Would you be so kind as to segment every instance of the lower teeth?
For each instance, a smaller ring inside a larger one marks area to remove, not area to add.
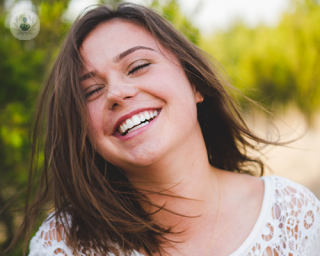
[[[123,135],[129,134],[129,133],[138,129],[150,123],[148,122],[150,121],[145,121],[147,122],[142,123],[135,127],[131,129],[127,132],[124,134]]]

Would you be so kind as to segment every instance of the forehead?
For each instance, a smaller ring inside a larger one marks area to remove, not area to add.
[[[100,24],[92,31],[91,31],[84,41],[80,49],[80,52],[87,64],[91,66],[98,67],[102,65],[106,60],[112,60],[116,55],[133,47],[138,46],[143,46],[150,47],[154,49],[159,49],[160,46],[153,37],[147,30],[142,27],[130,22],[124,20],[118,19],[113,19],[111,20]]]

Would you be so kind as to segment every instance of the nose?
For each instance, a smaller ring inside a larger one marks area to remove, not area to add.
[[[114,110],[115,108],[124,104],[126,100],[134,97],[138,94],[139,90],[134,86],[131,84],[126,83],[125,81],[118,80],[109,83],[107,95],[108,107],[110,110]]]

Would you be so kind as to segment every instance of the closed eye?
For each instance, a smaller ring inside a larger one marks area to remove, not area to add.
[[[133,69],[129,71],[128,75],[129,75],[133,74],[139,70],[144,68],[150,65],[152,63],[147,63],[143,64],[133,68]]]
[[[103,89],[103,87],[100,87],[96,89],[89,92],[85,94],[86,99],[87,99],[94,94],[97,93]]]

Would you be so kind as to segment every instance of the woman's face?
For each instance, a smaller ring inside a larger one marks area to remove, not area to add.
[[[114,19],[101,24],[90,33],[84,41],[80,51],[86,62],[86,68],[81,75],[83,88],[87,98],[87,105],[90,117],[89,132],[89,138],[96,147],[98,153],[108,161],[125,170],[151,166],[173,154],[190,139],[194,138],[193,134],[200,131],[197,119],[196,103],[201,101],[202,97],[190,84],[184,72],[175,56],[163,47],[142,27],[120,19]],[[91,71],[94,78],[84,75]]]

